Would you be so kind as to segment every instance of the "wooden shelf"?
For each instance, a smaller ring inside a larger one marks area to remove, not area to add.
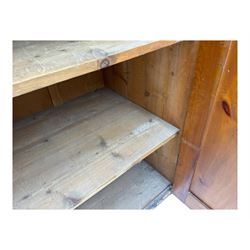
[[[152,208],[156,206],[171,193],[171,183],[164,177],[146,162],[142,160],[142,162],[136,165],[109,185],[78,207],[78,209],[141,209]]]
[[[177,41],[13,41],[13,97],[17,96],[75,77],[130,59],[158,49],[177,43]]]
[[[14,124],[14,154],[13,158],[14,166],[13,172],[14,208],[75,208],[95,194],[124,173],[134,165],[167,142],[176,135],[178,129],[122,97],[107,89],[102,89],[95,92],[79,98],[57,108],[49,110]]]

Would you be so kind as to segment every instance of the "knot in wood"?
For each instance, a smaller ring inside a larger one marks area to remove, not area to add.
[[[222,107],[225,113],[230,117],[231,117],[231,112],[229,104],[228,105],[227,101],[223,100],[222,103]]]
[[[110,61],[106,58],[104,59],[100,62],[100,68],[104,68],[109,66],[110,65]]]

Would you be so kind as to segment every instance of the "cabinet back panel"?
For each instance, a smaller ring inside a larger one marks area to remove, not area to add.
[[[79,77],[73,78],[45,88],[41,89],[13,98],[13,117],[14,121],[19,120],[26,117],[45,110],[53,106],[57,106],[62,104],[67,101],[96,90],[102,88],[104,85],[101,71],[97,71]]]

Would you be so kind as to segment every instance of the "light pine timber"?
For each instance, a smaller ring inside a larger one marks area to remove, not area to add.
[[[177,43],[177,41],[13,41],[13,97],[14,97],[63,81],[112,65],[116,64],[158,49]]]
[[[156,199],[156,197],[169,187],[170,182],[145,161],[143,161],[136,165],[95,195],[78,207],[78,209],[144,209]]]
[[[75,100],[64,105],[18,122],[14,126],[14,156],[13,183],[14,208],[75,208],[95,194],[151,153],[166,143],[176,135],[178,129],[122,97],[107,89],[102,89]]]
[[[199,42],[187,41],[189,42],[180,42],[171,46],[163,48],[154,52],[146,54],[128,61],[103,69],[104,77],[104,85],[112,89],[118,93],[163,119],[169,122],[182,130],[186,115],[190,94],[192,87],[192,83],[199,44]],[[175,172],[179,151],[179,145],[182,132],[178,136],[145,159],[170,181],[174,181]]]

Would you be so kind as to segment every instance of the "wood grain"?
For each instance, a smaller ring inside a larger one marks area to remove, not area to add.
[[[198,42],[180,42],[180,43],[158,50],[103,70],[104,74],[104,84],[118,93],[174,125],[182,130],[186,114],[194,70],[198,48]],[[166,177],[173,182],[178,153],[180,136],[172,140],[171,143],[166,145],[150,156],[147,161],[158,170]]]
[[[208,117],[221,76],[230,44],[228,41],[201,41],[200,43],[195,71],[195,76],[193,82],[192,89],[189,101],[187,114],[184,125],[180,149],[180,153],[176,171],[173,190],[175,195],[185,203],[195,168],[196,160],[198,159],[200,150],[201,142]]]
[[[14,97],[63,81],[118,63],[173,44],[178,41],[13,41],[13,97]]]
[[[57,85],[55,84],[56,85],[52,85],[48,87],[49,92],[54,106],[57,106],[63,104],[63,98],[61,96]]]
[[[194,209],[210,209],[209,207],[200,200],[194,195],[190,192],[189,192],[185,201],[185,203],[189,208]]]
[[[16,121],[33,114],[50,108],[54,106],[53,105],[50,94],[47,88],[45,88],[14,98],[13,99],[13,120]]]
[[[13,172],[14,208],[75,208],[95,194],[162,145],[166,143],[176,135],[178,129],[122,97],[107,89],[103,89],[80,98],[66,104],[39,114],[35,117],[26,119],[14,124],[14,167]]]
[[[161,175],[145,161],[143,161],[136,165],[105,188],[78,207],[80,209],[143,209],[150,203],[171,184],[169,181]]]
[[[81,96],[99,89],[104,87],[104,83],[102,73],[99,69],[98,71],[92,72],[79,77],[73,78],[56,84],[59,91],[60,95],[64,102],[71,100],[77,97]]]
[[[39,112],[43,111],[52,107],[53,106],[57,106],[82,95],[86,94],[101,88],[104,86],[103,79],[101,71],[97,71],[78,77],[67,80],[57,84],[52,85],[46,88],[44,88],[13,98],[13,117],[14,121],[19,120],[28,116],[34,115]]]
[[[233,209],[237,208],[237,42],[231,42],[229,51],[225,66],[223,70],[222,76],[209,117],[203,139],[199,158],[196,167],[190,190],[198,197],[207,204],[214,209]]]

